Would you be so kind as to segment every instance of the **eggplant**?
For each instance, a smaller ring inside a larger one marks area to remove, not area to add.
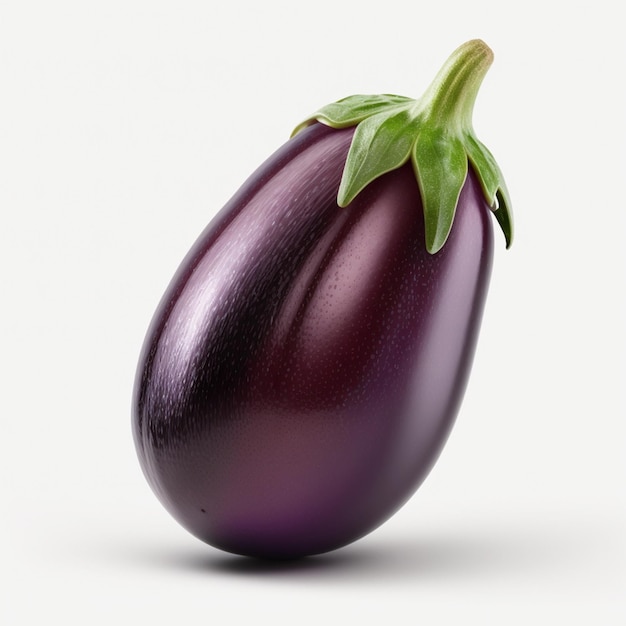
[[[231,553],[269,559],[290,559],[327,552],[349,544],[381,525],[408,500],[425,478],[441,452],[460,407],[475,349],[493,261],[493,232],[490,213],[494,211],[510,245],[512,230],[508,196],[499,168],[471,130],[471,107],[492,55],[485,43],[474,39],[455,51],[421,101],[394,96],[353,96],[326,107],[300,125],[290,139],[255,172],[202,233],[178,269],[158,307],[147,334],[138,365],[132,404],[133,435],[142,470],[161,503],[184,528],[206,543]],[[398,130],[400,122],[411,130],[411,140]],[[461,141],[463,156],[459,163],[457,144]]]

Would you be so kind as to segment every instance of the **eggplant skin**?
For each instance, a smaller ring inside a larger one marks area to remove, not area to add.
[[[290,140],[260,167],[202,233],[173,278],[153,318],[141,353],[133,396],[132,425],[139,460],[147,480],[165,507],[182,526],[206,543],[232,553],[268,559],[291,559],[335,550],[371,532],[397,511],[418,488],[438,457],[456,417],[468,379],[491,272],[494,244],[490,213],[472,169],[463,187],[450,237],[439,253],[429,255],[424,244],[424,219],[418,187],[410,163],[375,180],[346,208],[337,207],[336,196],[354,128],[336,130],[315,122]]]

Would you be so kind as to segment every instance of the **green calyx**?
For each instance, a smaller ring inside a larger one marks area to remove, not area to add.
[[[507,249],[512,241],[513,227],[509,196],[501,171],[491,153],[476,137],[472,125],[473,106],[481,83],[493,59],[493,53],[485,43],[479,40],[472,40],[459,47],[448,59],[422,97],[416,100],[396,95],[354,95],[323,107],[294,130],[292,136],[313,122],[318,121],[334,128],[356,127],[344,169],[337,200],[339,206],[345,207],[370,183],[378,177],[404,165],[410,158],[420,190],[424,211],[427,250],[434,254],[445,244],[451,229],[460,193],[471,165],[481,185],[485,197],[504,233]]]

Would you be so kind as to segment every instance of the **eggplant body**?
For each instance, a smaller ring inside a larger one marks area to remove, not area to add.
[[[410,163],[375,180],[346,208],[339,208],[335,199],[354,128],[337,130],[315,123],[291,139],[257,170],[200,236],[169,285],[151,324],[140,359],[133,398],[133,432],[141,466],[153,490],[175,519],[199,539],[228,552],[264,558],[287,559],[331,551],[358,539],[384,522],[412,495],[437,460],[458,411],[471,366],[492,265],[493,237],[489,207],[471,170],[463,187],[450,237],[438,254],[428,254],[424,242],[424,220],[419,190]]]

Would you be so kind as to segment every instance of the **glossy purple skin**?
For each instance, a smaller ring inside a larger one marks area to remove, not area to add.
[[[195,536],[225,551],[264,558],[287,559],[334,550],[363,536],[388,519],[415,491],[437,459],[456,416],[469,375],[492,265],[493,239],[490,212],[472,173],[464,186],[451,235],[441,251],[431,256],[425,249],[422,204],[410,164],[383,176],[366,188],[348,208],[337,208],[336,196],[353,129],[333,130],[316,123],[289,141],[255,173],[203,233],[181,265],[156,312],[140,359],[133,402],[133,430],[140,462],[150,485],[169,512]]]

